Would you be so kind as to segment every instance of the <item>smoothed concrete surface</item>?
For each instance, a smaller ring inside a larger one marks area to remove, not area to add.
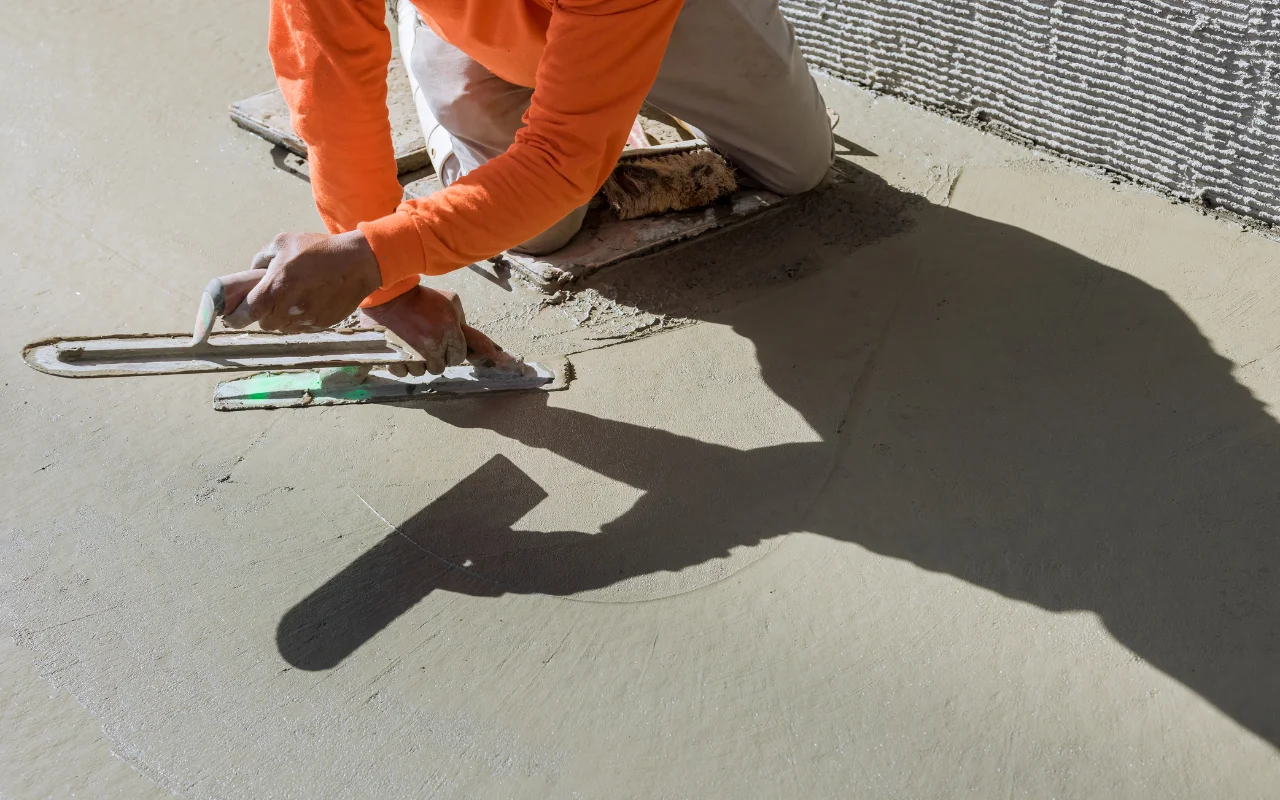
[[[17,358],[22,343],[44,336],[185,329],[206,277],[237,267],[280,228],[317,228],[306,184],[271,164],[269,149],[225,120],[225,103],[269,85],[260,3],[205,10],[171,3],[47,5],[15,13],[0,42],[10,61],[0,146],[3,309],[0,412],[9,447],[0,499],[0,618],[5,711],[0,747],[0,797],[422,797],[990,796],[1269,797],[1280,782],[1280,542],[1277,538],[1280,375],[1280,246],[1150,194],[1106,183],[919,110],[827,83],[846,160],[863,171],[851,192],[819,196],[751,228],[628,264],[590,283],[618,309],[681,319],[675,330],[611,347],[610,328],[464,270],[451,276],[477,321],[521,352],[573,352],[579,376],[568,392],[411,405],[218,415],[209,409],[213,375],[72,382],[34,373]]]

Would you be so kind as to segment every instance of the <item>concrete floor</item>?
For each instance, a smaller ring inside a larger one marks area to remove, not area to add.
[[[574,354],[579,377],[567,392],[402,406],[223,414],[208,408],[215,376],[72,381],[34,373],[16,357],[23,343],[50,335],[185,330],[206,278],[238,268],[279,229],[317,229],[307,184],[272,165],[268,148],[226,121],[226,103],[269,86],[264,5],[168,2],[36,4],[6,14],[0,146],[3,313],[0,418],[9,448],[0,500],[0,797],[960,797],[1274,797],[1280,782],[1280,279],[1280,244],[1154,195],[1104,181],[910,107],[827,83],[846,159],[864,171],[850,188],[811,199],[747,229],[621,266],[591,283],[613,311],[588,318],[464,271],[451,276],[481,325],[516,351]],[[615,331],[626,310],[672,322],[656,337]]]

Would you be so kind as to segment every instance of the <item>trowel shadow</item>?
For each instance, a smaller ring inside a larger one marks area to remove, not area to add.
[[[838,134],[834,134],[834,139],[837,146],[837,155],[844,156],[875,157],[878,155],[865,147],[850,140]]]
[[[761,540],[805,529],[919,565],[1052,611],[1094,611],[1118,641],[1274,745],[1280,744],[1280,429],[1180,308],[1162,291],[1025,231],[944,208],[915,209],[913,231],[853,256],[851,248],[864,243],[866,225],[844,204],[821,216],[826,272],[807,283],[765,286],[744,312],[707,314],[753,341],[763,379],[775,394],[805,416],[822,440],[742,450],[553,406],[540,393],[423,405],[428,414],[457,426],[487,428],[643,491],[639,502],[596,534],[513,531],[510,524],[543,498],[541,489],[502,458],[400,526],[400,530],[289,612],[280,624],[280,651],[297,667],[320,670],[336,663],[429,592],[574,594],[661,571],[676,572]],[[813,234],[778,225],[755,240],[705,243],[647,263],[691,271],[731,246],[750,257],[743,270],[770,269],[813,241]],[[858,350],[859,321],[840,308],[856,296],[862,306],[896,309],[866,350],[875,354],[857,382],[826,385],[831,349]],[[617,293],[662,314],[667,301],[620,285]]]
[[[457,533],[474,545],[487,540],[506,541],[511,535],[511,525],[548,497],[546,492],[505,457],[496,456],[366,552],[287,613],[278,626],[277,644],[287,661],[301,669],[316,670],[332,668],[436,588],[448,587],[468,593],[501,594],[501,590],[473,573],[438,553],[440,532]]]

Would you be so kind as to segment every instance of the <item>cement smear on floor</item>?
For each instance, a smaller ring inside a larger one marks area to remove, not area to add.
[[[961,126],[830,83],[823,89],[841,116],[842,155],[866,171],[857,192],[815,200],[743,231],[631,263],[590,285],[616,308],[594,322],[523,289],[461,270],[442,282],[463,291],[472,319],[516,351],[574,353],[579,378],[569,392],[406,406],[217,415],[208,408],[215,375],[72,382],[34,373],[17,358],[22,343],[49,335],[184,330],[208,276],[234,270],[280,229],[317,229],[306,183],[270,165],[266,146],[225,121],[225,104],[266,84],[265,9],[250,3],[218,10],[161,2],[111,7],[46,5],[14,12],[0,39],[10,64],[0,99],[14,114],[0,129],[4,278],[0,419],[10,439],[0,499],[0,610],[7,715],[0,736],[0,796],[355,797],[883,796],[1266,797],[1280,782],[1277,488],[1280,316],[1276,244],[1137,190],[1098,181]],[[682,320],[660,335],[599,338],[645,316]]]

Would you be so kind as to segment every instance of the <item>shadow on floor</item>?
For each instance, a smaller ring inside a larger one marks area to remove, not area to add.
[[[762,376],[774,393],[803,414],[823,440],[742,451],[547,405],[547,395],[531,394],[426,404],[425,411],[456,426],[488,428],[645,491],[641,500],[597,534],[512,531],[511,525],[547,495],[513,463],[498,455],[284,615],[278,645],[288,662],[303,669],[329,669],[430,592],[570,594],[659,571],[676,571],[726,554],[730,548],[803,529],[853,543],[1053,611],[1095,611],[1118,641],[1277,746],[1280,734],[1280,429],[1170,297],[1138,280],[1024,231],[947,209],[923,207],[865,174],[846,194],[816,198],[776,224],[647,259],[615,286],[619,298],[656,312],[695,314],[729,324],[754,343]],[[721,274],[736,269],[753,297],[698,290],[699,276]],[[870,353],[873,364],[847,380],[832,380],[831,359],[850,364]],[[858,327],[877,314],[884,320],[869,340]],[[914,230],[886,240],[911,220]]]

